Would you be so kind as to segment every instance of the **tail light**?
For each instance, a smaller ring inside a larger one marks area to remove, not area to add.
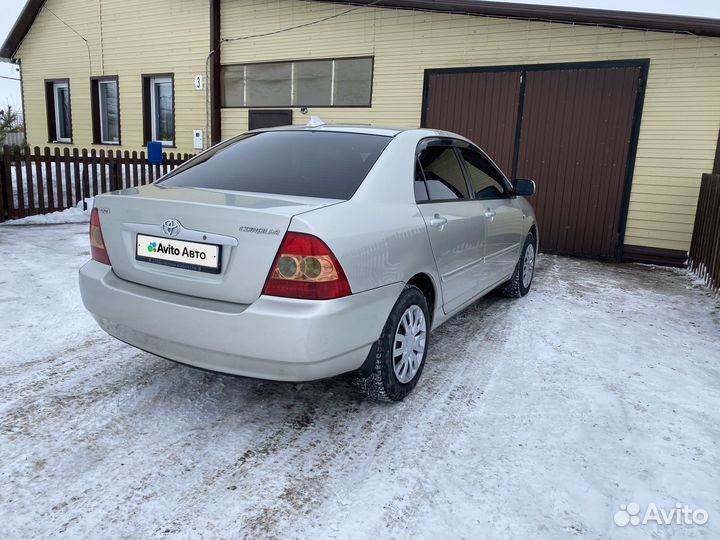
[[[288,232],[285,237],[272,266],[263,290],[264,295],[304,299],[324,300],[343,297],[351,294],[350,286],[342,268],[336,258],[326,244],[318,238],[308,234]]]
[[[111,263],[105,246],[101,229],[98,210],[94,208],[92,209],[90,223],[90,234],[91,256],[93,260],[107,265],[111,265]]]

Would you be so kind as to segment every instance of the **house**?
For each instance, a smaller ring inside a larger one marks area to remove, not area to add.
[[[701,174],[718,168],[718,134],[720,127],[720,20],[465,0],[260,1],[256,0],[29,0],[0,53],[20,65],[28,144],[138,150],[151,139],[186,153],[255,127],[307,122],[306,110],[328,122],[438,127],[462,133],[483,146],[509,176],[535,178],[539,189],[534,201],[541,227],[541,246],[545,251],[617,260],[682,264],[690,244]]]

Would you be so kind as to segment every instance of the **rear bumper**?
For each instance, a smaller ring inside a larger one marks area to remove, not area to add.
[[[204,299],[164,291],[122,280],[115,275],[110,267],[91,260],[80,269],[79,281],[83,304],[107,333],[131,345],[166,358],[208,370],[258,378],[283,381],[306,381],[330,377],[357,369],[362,365],[372,345],[379,337],[388,315],[405,284],[397,283],[338,299],[322,301],[301,300],[262,296],[250,306]]]

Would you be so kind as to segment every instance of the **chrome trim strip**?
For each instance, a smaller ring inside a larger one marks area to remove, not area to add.
[[[520,244],[516,243],[506,248],[485,257],[484,260],[486,261],[491,259],[502,255],[512,250],[517,249]]]
[[[475,266],[484,262],[484,258],[481,258],[466,264],[442,275],[441,276],[441,280],[444,282],[460,273],[468,270]]]
[[[226,246],[238,246],[239,243],[237,238],[211,233],[204,232],[188,229],[182,227],[179,234],[177,236],[170,238],[163,232],[161,224],[156,225],[129,223],[122,223],[123,229],[133,232],[166,238],[173,240],[184,240],[202,243],[207,243]]]

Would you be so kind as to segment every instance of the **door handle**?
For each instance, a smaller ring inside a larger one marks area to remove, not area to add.
[[[446,223],[447,225],[447,218],[443,217],[438,214],[435,214],[434,217],[429,220],[429,224],[434,227],[436,227],[442,229],[442,228]]]
[[[491,209],[487,209],[484,214],[486,216],[484,217],[493,218],[496,216],[496,211],[495,211]]]

